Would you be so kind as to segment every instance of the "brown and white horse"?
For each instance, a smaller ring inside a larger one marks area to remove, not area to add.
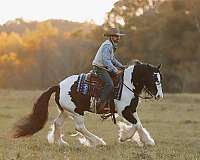
[[[42,93],[34,105],[32,113],[26,117],[16,123],[13,136],[15,138],[26,136],[30,136],[37,132],[43,128],[47,120],[48,116],[48,104],[51,96],[55,91],[55,100],[58,106],[60,113],[58,117],[54,120],[52,127],[52,131],[50,131],[48,135],[48,139],[49,143],[68,144],[62,139],[61,128],[66,118],[68,115],[72,116],[75,122],[75,128],[85,140],[85,144],[94,146],[99,145],[106,145],[102,138],[100,138],[87,130],[84,123],[84,111],[89,111],[92,101],[90,96],[81,94],[77,92],[77,83],[78,75],[73,75],[61,81],[58,85],[51,87]],[[123,117],[127,123],[119,122],[119,141],[122,142],[132,139],[136,136],[139,144],[155,145],[154,141],[151,137],[147,130],[143,127],[136,110],[140,96],[140,94],[144,87],[153,95],[155,99],[163,98],[163,94],[162,90],[161,81],[162,79],[160,71],[160,66],[156,67],[152,65],[148,64],[140,63],[135,63],[137,64],[128,67],[124,72],[124,86],[123,84],[121,99],[119,100],[114,100],[116,112],[118,113],[118,115]]]

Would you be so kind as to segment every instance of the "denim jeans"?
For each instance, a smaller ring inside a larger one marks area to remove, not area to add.
[[[111,77],[110,76],[109,72],[106,70],[96,66],[93,66],[93,71],[96,72],[96,73],[103,82],[104,82],[104,86],[100,94],[100,101],[102,102],[106,102],[104,101],[108,100],[110,94],[114,87],[114,85]]]

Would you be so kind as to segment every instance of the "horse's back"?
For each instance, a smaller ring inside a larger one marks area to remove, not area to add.
[[[60,90],[61,88],[65,90],[69,90],[74,83],[74,82],[78,80],[78,75],[74,75],[70,76],[66,78],[59,83],[60,87]]]

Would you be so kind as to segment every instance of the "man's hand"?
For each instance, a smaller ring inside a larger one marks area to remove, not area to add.
[[[122,74],[123,72],[124,71],[119,69],[116,73],[117,76]]]
[[[120,67],[120,68],[124,70],[129,67],[127,66],[129,65],[122,65],[124,66]]]

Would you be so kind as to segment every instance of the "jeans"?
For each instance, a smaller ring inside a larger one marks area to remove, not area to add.
[[[100,100],[102,103],[106,101],[107,99],[108,101],[109,96],[111,93],[114,87],[114,85],[111,77],[110,76],[109,72],[106,70],[96,66],[93,66],[93,71],[96,72],[96,73],[99,77],[104,83],[104,85],[100,94]]]

